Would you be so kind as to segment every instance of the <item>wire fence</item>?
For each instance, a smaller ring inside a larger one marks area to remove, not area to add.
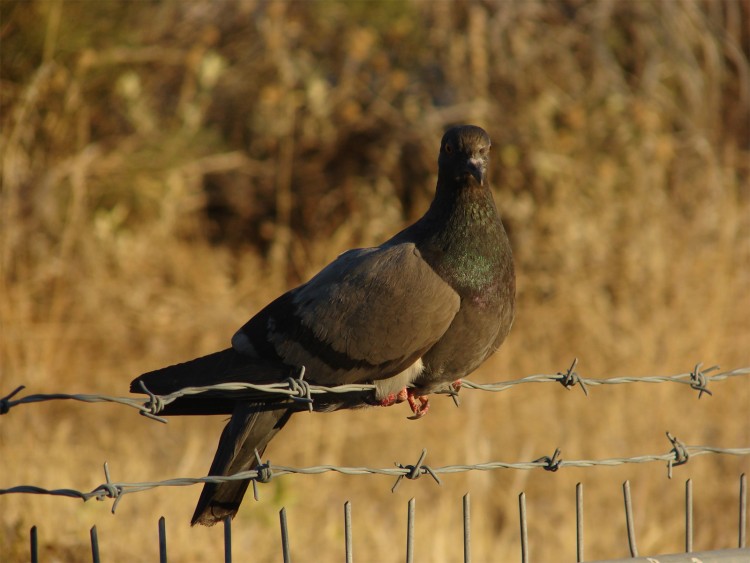
[[[160,481],[130,483],[124,482],[111,482],[108,464],[104,465],[106,482],[89,491],[80,491],[72,489],[47,489],[29,485],[23,485],[0,489],[0,495],[13,494],[39,494],[96,500],[114,499],[113,512],[124,495],[161,487],[176,487],[239,480],[251,480],[257,497],[256,482],[264,483],[281,476],[291,474],[311,475],[332,472],[348,475],[382,475],[397,478],[391,490],[395,491],[404,478],[412,480],[428,474],[439,484],[441,475],[473,471],[487,471],[503,469],[556,471],[566,467],[589,467],[660,462],[667,464],[668,478],[672,478],[672,467],[687,463],[689,458],[708,454],[740,456],[750,455],[750,448],[725,448],[697,445],[687,445],[666,432],[672,448],[667,453],[593,460],[563,460],[559,448],[550,456],[543,456],[528,462],[491,461],[484,463],[432,467],[424,463],[427,451],[423,450],[416,464],[396,463],[394,468],[349,467],[323,465],[300,468],[272,464],[267,460],[264,464],[256,452],[257,465],[254,469],[227,476],[210,476],[194,478],[176,478]],[[242,382],[185,388],[167,395],[158,396],[143,388],[150,398],[140,399],[92,394],[35,394],[13,399],[24,387],[19,387],[0,401],[0,414],[6,414],[15,406],[54,400],[74,400],[88,403],[103,402],[126,405],[151,418],[165,422],[158,414],[169,404],[183,397],[191,397],[210,392],[214,397],[223,395],[234,398],[245,398],[248,391],[293,399],[312,409],[313,396],[330,393],[371,392],[374,385],[346,385],[331,387],[313,385],[304,380],[304,367],[298,377],[272,384],[260,385]],[[600,378],[583,378],[575,370],[579,360],[575,359],[567,370],[553,375],[534,375],[501,383],[479,384],[463,380],[462,388],[494,392],[504,391],[521,384],[538,383],[559,383],[568,390],[578,385],[587,396],[589,387],[603,385],[645,383],[677,383],[687,385],[698,392],[698,397],[713,392],[707,388],[709,383],[737,377],[750,375],[750,366],[708,375],[719,370],[717,365],[702,370],[702,363],[697,363],[691,372],[667,376]],[[451,387],[444,391],[457,400],[457,391]]]
[[[165,395],[152,394],[142,383],[142,391],[149,397],[145,399],[94,394],[34,394],[12,399],[26,387],[20,386],[0,400],[0,415],[6,414],[16,406],[56,400],[71,400],[92,403],[104,402],[124,405],[136,409],[145,416],[166,423],[166,419],[158,415],[169,405],[182,398],[208,394],[214,397],[234,399],[253,399],[264,393],[273,398],[287,398],[296,402],[303,408],[313,410],[314,396],[374,391],[376,386],[368,384],[353,384],[330,387],[312,384],[304,380],[305,371],[304,366],[297,378],[290,377],[277,383],[265,384],[255,384],[241,381],[196,387],[187,387]],[[702,363],[696,364],[692,371],[668,376],[633,376],[609,378],[599,378],[581,377],[575,369],[578,362],[576,358],[567,370],[553,374],[533,375],[514,380],[485,384],[480,384],[465,380],[461,382],[461,388],[493,392],[505,391],[518,385],[536,383],[557,383],[569,390],[578,385],[588,397],[589,387],[641,383],[675,383],[685,385],[698,392],[699,399],[705,394],[711,395],[712,391],[707,388],[710,383],[750,375],[750,367],[740,368],[708,375],[720,368],[714,365],[703,370]],[[458,405],[458,393],[452,386],[436,392],[450,395]]]
[[[258,466],[254,469],[226,476],[212,476],[193,478],[176,478],[158,481],[129,483],[111,481],[108,464],[104,464],[106,482],[87,492],[73,489],[49,489],[26,485],[17,486],[0,490],[0,495],[15,494],[36,494],[77,498],[87,501],[93,498],[100,501],[114,498],[113,513],[122,498],[127,494],[155,489],[161,487],[180,487],[208,483],[219,483],[241,480],[250,480],[254,483],[265,483],[284,475],[314,475],[332,472],[347,475],[381,475],[397,478],[391,489],[394,493],[403,479],[414,480],[428,474],[437,484],[441,484],[440,475],[460,473],[471,471],[488,471],[504,469],[526,470],[539,469],[554,471],[567,467],[579,468],[660,462],[668,464],[668,478],[672,478],[672,466],[686,464],[690,458],[709,454],[743,456],[750,456],[750,448],[723,448],[686,445],[676,438],[667,433],[668,438],[673,447],[669,452],[663,454],[590,460],[562,460],[559,448],[550,456],[544,456],[532,461],[511,463],[498,461],[475,464],[467,464],[432,467],[424,463],[428,451],[424,449],[415,464],[395,463],[393,468],[350,467],[331,465],[322,465],[299,468],[260,462],[258,457]]]
[[[176,487],[240,480],[252,480],[256,500],[258,496],[257,483],[266,483],[285,474],[311,475],[333,472],[348,475],[380,475],[396,478],[392,492],[406,479],[414,480],[428,474],[439,485],[441,475],[475,471],[540,469],[553,472],[568,467],[591,467],[649,463],[666,463],[670,479],[673,467],[687,463],[691,457],[706,455],[749,456],[750,448],[725,448],[686,444],[667,432],[671,450],[661,454],[588,460],[564,460],[559,448],[551,455],[524,462],[491,462],[433,467],[425,463],[427,451],[423,450],[415,464],[398,463],[389,468],[353,467],[322,465],[301,468],[273,464],[269,461],[263,463],[256,452],[257,467],[228,476],[213,476],[133,483],[112,481],[108,465],[104,464],[105,482],[89,491],[70,489],[49,489],[28,485],[0,489],[0,495],[17,494],[49,495],[100,501],[113,498],[113,514],[124,495],[164,487]],[[91,394],[33,394],[14,399],[23,389],[22,385],[0,400],[0,414],[6,414],[16,406],[54,400],[74,400],[88,403],[105,402],[128,406],[153,419],[166,422],[159,414],[170,404],[184,397],[198,397],[203,394],[237,400],[262,394],[299,403],[299,407],[312,410],[315,399],[333,393],[370,392],[375,388],[371,385],[317,386],[304,381],[304,367],[298,377],[267,385],[238,382],[187,388],[165,395],[155,395],[144,387],[147,399]],[[667,376],[596,378],[581,377],[575,370],[577,363],[576,359],[567,370],[551,375],[534,375],[504,382],[485,384],[462,381],[462,388],[493,392],[505,391],[521,384],[538,383],[557,383],[569,390],[578,385],[587,396],[590,388],[598,386],[643,383],[676,383],[686,385],[698,392],[698,398],[713,392],[707,388],[710,383],[750,375],[750,367],[718,372],[718,365],[703,369],[699,362],[690,372]],[[746,549],[747,505],[746,476],[742,474],[740,488],[739,535],[737,549],[707,552],[714,560],[750,560],[750,550]],[[638,555],[633,522],[629,482],[625,482],[623,489],[629,550],[632,558]],[[583,491],[580,483],[576,490],[577,561],[583,561]],[[519,509],[522,563],[530,561],[526,524],[525,492],[519,496]],[[686,482],[686,554],[700,556],[692,551],[692,483]],[[414,528],[415,506],[413,498],[408,506],[406,561],[412,563],[414,559]],[[471,561],[470,520],[470,496],[464,496],[464,561]],[[283,508],[280,514],[282,552],[285,562],[291,561],[289,533],[286,522],[286,512]],[[351,504],[347,501],[345,508],[346,562],[352,562],[351,539]],[[163,517],[159,524],[160,561],[166,561],[166,529]],[[225,561],[231,561],[231,526],[228,519],[225,523]],[[95,526],[91,531],[92,558],[99,561],[97,532]],[[31,561],[37,561],[37,530],[35,526],[31,532]],[[450,388],[444,391],[457,402],[457,390]],[[692,561],[690,557],[675,556],[671,561]]]
[[[669,563],[693,563],[703,561],[734,563],[750,561],[750,551],[747,547],[747,479],[744,473],[740,476],[739,495],[738,532],[736,546],[717,550],[694,552],[693,547],[694,530],[693,509],[693,491],[692,480],[688,479],[685,484],[684,521],[684,553],[639,558],[630,480],[623,483],[623,495],[625,514],[626,539],[630,558],[617,561],[635,561]],[[582,483],[577,483],[575,493],[576,528],[575,533],[576,562],[583,563],[585,554],[584,537],[584,489]],[[531,550],[528,538],[528,516],[525,492],[521,492],[518,498],[520,547],[520,563],[529,563]],[[471,495],[467,492],[462,499],[463,523],[463,563],[472,563]],[[415,542],[416,499],[408,500],[406,531],[406,563],[414,563],[417,550]],[[344,505],[344,550],[346,563],[354,563],[352,502],[346,501]],[[291,536],[288,524],[286,508],[282,507],[279,513],[281,551],[284,563],[292,562]],[[160,517],[158,524],[159,563],[167,563],[167,538],[165,517]],[[232,521],[228,516],[224,521],[224,563],[231,563],[233,559],[232,548]],[[39,563],[38,548],[39,538],[37,525],[30,529],[30,559],[32,563]],[[94,525],[90,530],[91,553],[93,563],[100,563],[99,537],[97,529]]]

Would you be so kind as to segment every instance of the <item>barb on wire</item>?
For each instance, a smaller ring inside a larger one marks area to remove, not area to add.
[[[5,397],[0,400],[0,415],[5,414],[10,410],[11,406],[10,399],[24,389],[25,389],[25,385],[20,385],[13,391]]]
[[[438,485],[443,484],[433,469],[423,463],[427,453],[427,449],[423,449],[419,458],[415,465],[404,465],[397,463],[394,465],[400,469],[407,470],[409,472],[398,475],[397,480],[390,491],[395,492],[403,478],[414,480],[420,477],[423,474],[428,472]]]
[[[154,394],[148,389],[143,381],[139,381],[139,385],[143,392],[148,395],[149,399],[143,404],[143,410],[139,413],[144,416],[163,423],[167,423],[167,420],[156,415],[164,409],[164,400],[159,396]]]
[[[255,384],[244,382],[223,383],[207,386],[184,388],[169,394],[157,395],[151,392],[141,383],[141,388],[148,398],[146,399],[92,394],[34,394],[13,399],[25,386],[20,386],[8,395],[0,399],[0,415],[5,414],[12,408],[18,405],[54,400],[73,400],[92,403],[99,402],[117,403],[137,409],[141,414],[162,422],[167,420],[157,415],[168,405],[184,397],[192,397],[210,392],[212,397],[235,399],[258,397],[253,393],[266,393],[276,398],[292,400],[310,410],[314,410],[315,396],[330,394],[363,393],[375,391],[375,386],[371,384],[351,384],[329,387],[312,384],[304,379],[305,371],[303,366],[297,378],[291,377],[277,383],[265,384]],[[750,366],[707,375],[718,370],[718,366],[701,369],[702,363],[696,364],[692,371],[670,376],[636,376],[605,378],[583,378],[575,370],[578,363],[577,357],[566,371],[547,375],[533,375],[514,380],[487,384],[481,384],[463,380],[460,387],[492,392],[504,391],[521,384],[556,382],[568,389],[578,385],[587,396],[591,386],[639,383],[674,383],[685,384],[698,391],[699,398],[704,394],[713,395],[707,387],[709,383],[737,377],[750,375]],[[457,387],[451,386],[436,393],[449,394],[457,403]]]
[[[702,362],[696,364],[694,369],[690,374],[690,388],[700,391],[698,396],[699,400],[703,395],[705,393],[712,397],[713,393],[707,388],[708,381],[705,374],[720,369],[716,365],[706,369],[707,370],[701,372]]]
[[[546,456],[541,457],[534,461],[534,463],[543,463],[545,464],[541,467],[547,471],[556,472],[560,468],[560,464],[564,461],[560,457],[561,451],[558,447],[554,452],[552,457]]]
[[[565,388],[569,390],[576,385],[580,385],[581,388],[585,396],[588,396],[588,390],[584,381],[575,370],[579,359],[575,357],[571,365],[565,373],[561,372],[556,373],[559,377],[559,381]]]
[[[108,463],[105,462],[103,467],[105,475],[106,482],[98,487],[92,492],[97,493],[95,497],[97,500],[101,501],[107,498],[113,498],[114,502],[112,508],[112,513],[115,513],[116,508],[122,498],[123,492],[123,485],[112,483],[110,475]]]
[[[686,445],[674,436],[672,436],[670,432],[666,432],[666,435],[673,447],[672,451],[674,454],[674,459],[670,459],[668,462],[668,478],[672,479],[672,467],[682,465],[688,462],[690,455]]]
[[[670,472],[672,466],[684,464],[691,457],[710,454],[750,456],[750,448],[725,448],[685,445],[668,433],[668,437],[673,446],[672,450],[664,454],[591,460],[560,460],[560,449],[556,450],[552,457],[545,456],[530,462],[519,462],[515,463],[499,462],[431,467],[424,465],[427,450],[423,450],[415,466],[398,464],[393,468],[345,467],[325,465],[300,468],[272,465],[269,461],[253,469],[226,476],[212,476],[196,478],[176,478],[162,481],[133,483],[115,483],[111,481],[108,467],[105,463],[105,482],[88,493],[70,489],[46,489],[34,486],[18,486],[0,490],[0,495],[11,494],[37,494],[78,498],[86,501],[93,498],[101,501],[108,497],[114,499],[112,513],[124,495],[161,487],[173,487],[207,483],[219,483],[241,480],[249,480],[265,482],[283,475],[292,474],[312,475],[333,472],[348,475],[383,475],[397,477],[397,482],[391,490],[395,491],[402,478],[414,479],[425,473],[429,474],[440,484],[438,475],[475,471],[486,471],[504,469],[526,470],[539,469],[555,471],[565,467],[576,467],[581,468],[601,466],[608,467],[626,464],[637,464],[657,462],[667,462]]]
[[[284,381],[289,385],[289,389],[296,394],[290,395],[290,396],[294,402],[306,405],[309,412],[313,412],[313,400],[311,396],[311,387],[309,383],[303,379],[305,374],[305,366],[302,365],[298,378],[289,377]]]
[[[686,384],[702,393],[708,393],[707,384],[714,381],[722,381],[730,378],[750,375],[750,367],[734,369],[710,375],[705,375],[720,368],[716,365],[696,373],[696,369],[690,372],[669,376],[628,376],[608,378],[582,378],[574,371],[577,361],[571,366],[565,373],[559,372],[555,375],[534,375],[514,380],[488,384],[479,384],[464,380],[461,388],[475,389],[493,392],[504,391],[520,384],[557,382],[568,388],[577,384],[583,387],[592,387],[604,385],[630,384],[637,383],[671,383]]]
[[[253,480],[262,483],[267,483],[271,481],[274,476],[272,471],[271,464],[268,459],[265,464],[261,461],[260,455],[257,449],[255,449],[255,456],[257,463],[256,467],[257,477]]]
[[[18,405],[27,404],[57,400],[73,400],[82,402],[93,403],[103,402],[120,404],[134,408],[140,411],[146,415],[153,414],[154,409],[151,405],[151,399],[141,399],[94,394],[67,394],[63,393],[43,394],[34,394],[25,396],[15,400],[10,399],[26,387],[22,385],[5,397],[0,400],[0,415],[8,413],[10,409]],[[165,419],[153,415],[152,418],[167,423]],[[166,397],[158,397],[162,403],[166,402]]]

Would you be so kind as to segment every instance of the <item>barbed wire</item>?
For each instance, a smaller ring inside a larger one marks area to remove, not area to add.
[[[254,469],[227,476],[211,476],[195,478],[177,478],[148,482],[115,482],[111,480],[108,464],[103,464],[106,482],[87,492],[70,489],[47,489],[35,486],[23,485],[0,490],[0,495],[15,494],[33,494],[79,498],[86,502],[93,498],[100,501],[110,498],[115,500],[112,507],[113,514],[124,495],[164,487],[178,487],[209,483],[220,483],[242,480],[252,480],[254,488],[257,482],[266,483],[281,476],[291,474],[314,475],[332,472],[347,475],[381,475],[398,478],[391,489],[394,493],[403,479],[415,480],[424,475],[430,475],[438,485],[442,483],[438,475],[477,471],[489,471],[502,469],[523,470],[541,469],[554,472],[566,467],[583,468],[602,466],[609,467],[627,464],[638,464],[658,462],[667,462],[668,478],[672,478],[672,467],[687,463],[690,458],[708,454],[742,456],[750,455],[750,448],[725,448],[685,444],[667,432],[672,448],[669,452],[661,454],[591,460],[562,460],[560,449],[556,449],[552,456],[544,456],[532,461],[511,463],[498,461],[474,464],[466,464],[431,467],[424,463],[428,451],[423,449],[415,465],[396,463],[394,468],[346,467],[331,465],[322,465],[300,468],[272,464],[269,460],[262,464],[256,450],[256,459],[258,466]]]
[[[352,384],[330,387],[308,383],[304,378],[304,366],[297,378],[290,377],[277,383],[255,384],[244,382],[221,383],[207,386],[187,387],[165,395],[152,394],[141,382],[142,391],[148,395],[147,399],[91,394],[35,394],[13,399],[26,386],[20,386],[0,400],[0,415],[8,413],[15,406],[54,400],[72,400],[90,403],[104,402],[124,405],[136,409],[145,416],[166,423],[166,419],[158,415],[165,407],[181,398],[211,393],[212,398],[245,398],[249,392],[266,393],[277,398],[290,399],[309,409],[313,409],[313,395],[337,394],[375,391],[375,384]],[[712,395],[712,391],[707,388],[709,383],[736,377],[750,375],[750,366],[708,375],[720,368],[715,365],[702,370],[702,363],[696,364],[692,371],[668,376],[632,376],[608,378],[581,377],[575,369],[578,362],[577,357],[567,370],[553,374],[533,375],[514,380],[485,384],[474,383],[468,380],[462,380],[461,388],[493,392],[505,391],[521,384],[540,383],[558,383],[569,390],[577,385],[588,397],[588,388],[603,385],[642,383],[675,383],[687,385],[698,392],[699,399],[704,394]],[[450,395],[458,405],[458,393],[453,387],[435,392]]]

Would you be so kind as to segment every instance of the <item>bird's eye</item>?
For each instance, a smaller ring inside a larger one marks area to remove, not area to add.
[[[451,144],[450,143],[446,143],[445,146],[445,152],[447,153],[451,153],[453,152],[453,148]]]

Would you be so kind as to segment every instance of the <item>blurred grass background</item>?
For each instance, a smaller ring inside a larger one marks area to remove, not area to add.
[[[449,123],[477,123],[493,138],[492,184],[513,244],[518,272],[518,317],[508,342],[472,379],[487,382],[564,369],[576,355],[584,376],[654,375],[688,372],[698,360],[728,368],[750,366],[750,1],[386,2],[82,2],[1,0],[0,7],[0,159],[0,395],[24,383],[30,392],[125,392],[132,376],[225,347],[236,328],[273,297],[304,280],[346,248],[379,243],[425,211],[433,192],[439,138]],[[454,561],[461,559],[461,495],[473,495],[473,555],[478,562],[518,558],[517,494],[527,491],[532,560],[574,560],[574,484],[583,481],[586,493],[586,557],[627,556],[620,484],[631,478],[640,553],[675,552],[682,548],[684,478],[695,479],[695,549],[736,546],[737,482],[750,460],[705,456],[676,469],[673,481],[659,465],[560,471],[471,473],[402,484],[392,495],[390,478],[288,476],[261,487],[261,501],[245,503],[233,527],[237,560],[279,560],[278,509],[287,506],[294,560],[317,561],[343,558],[343,501],[353,501],[355,560],[399,561],[404,552],[407,499],[417,497],[417,560]],[[266,454],[276,463],[297,466],[324,464],[382,466],[414,462],[425,446],[430,465],[533,460],[560,447],[566,459],[615,457],[668,452],[667,429],[687,443],[741,448],[750,444],[750,384],[742,379],[714,385],[715,396],[701,399],[687,387],[670,385],[596,388],[589,397],[554,386],[522,386],[497,395],[464,391],[461,409],[437,397],[428,418],[411,423],[406,407],[295,417]],[[47,403],[16,409],[0,420],[0,487],[27,484],[88,490],[102,482],[101,462],[108,460],[115,482],[205,475],[223,422],[220,418],[172,419],[166,427],[114,406]],[[88,527],[98,525],[103,557],[112,560],[156,560],[157,516],[166,515],[170,559],[213,562],[221,557],[222,530],[188,527],[199,487],[129,495],[111,517],[108,504],[29,496],[0,496],[0,553],[4,560],[27,560],[28,528],[37,523],[45,561],[76,561],[88,558]]]

